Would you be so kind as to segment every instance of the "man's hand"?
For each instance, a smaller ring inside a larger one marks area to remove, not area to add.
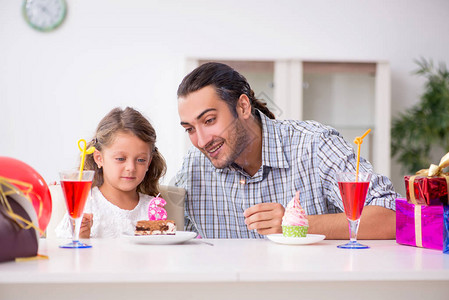
[[[90,233],[93,222],[93,214],[88,213],[84,213],[83,218],[81,224],[79,237],[82,238],[90,238]]]
[[[255,205],[249,208],[244,211],[245,221],[248,229],[252,230],[256,229],[258,233],[264,235],[278,233],[282,233],[282,218],[284,214],[284,208],[281,204],[277,203],[263,203]]]

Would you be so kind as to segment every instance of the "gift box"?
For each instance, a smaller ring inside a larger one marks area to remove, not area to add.
[[[396,200],[396,242],[400,244],[427,248],[439,250],[443,250],[443,235],[449,233],[445,230],[445,226],[449,227],[449,220],[446,215],[446,225],[443,220],[444,210],[443,205],[435,206],[430,206],[416,205],[408,203],[405,199],[401,198]],[[448,241],[445,242],[445,247],[449,248]],[[449,206],[446,206],[447,214],[449,214]]]
[[[406,197],[408,202],[412,204],[423,205],[437,205],[448,204],[448,183],[449,177],[440,176],[442,177],[435,177],[419,176],[413,175],[415,176],[404,176],[405,185],[406,189]]]
[[[443,227],[444,225],[443,231],[444,229],[443,236],[443,253],[448,254],[449,254],[449,205],[445,205],[444,208],[444,212],[443,219],[444,217],[444,222]]]
[[[449,175],[448,173],[443,173],[443,169],[449,166],[449,152],[441,158],[439,165],[430,164],[429,169],[422,169],[412,176],[404,176],[406,191],[406,197],[408,202],[417,205],[448,205]]]

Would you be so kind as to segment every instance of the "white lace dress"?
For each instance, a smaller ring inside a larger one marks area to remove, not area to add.
[[[139,194],[139,204],[132,210],[125,210],[118,207],[108,201],[103,195],[97,187],[93,187],[86,202],[84,213],[93,213],[93,225],[92,223],[90,238],[118,238],[123,232],[132,233],[134,232],[137,221],[142,220],[148,220],[148,212],[149,202],[154,197],[143,194]],[[72,236],[68,214],[66,213],[61,221],[55,229],[56,236],[59,238],[71,238]]]

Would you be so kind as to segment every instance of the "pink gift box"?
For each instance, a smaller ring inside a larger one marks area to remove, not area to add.
[[[444,210],[442,205],[436,206],[430,206],[416,205],[408,203],[406,199],[399,198],[401,199],[396,199],[396,242],[400,244],[427,248],[439,250],[443,250],[443,229],[444,231],[443,218]]]

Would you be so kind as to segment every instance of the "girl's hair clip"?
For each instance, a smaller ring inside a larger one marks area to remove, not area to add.
[[[154,147],[153,152],[157,152],[158,150],[158,148],[156,147]]]

